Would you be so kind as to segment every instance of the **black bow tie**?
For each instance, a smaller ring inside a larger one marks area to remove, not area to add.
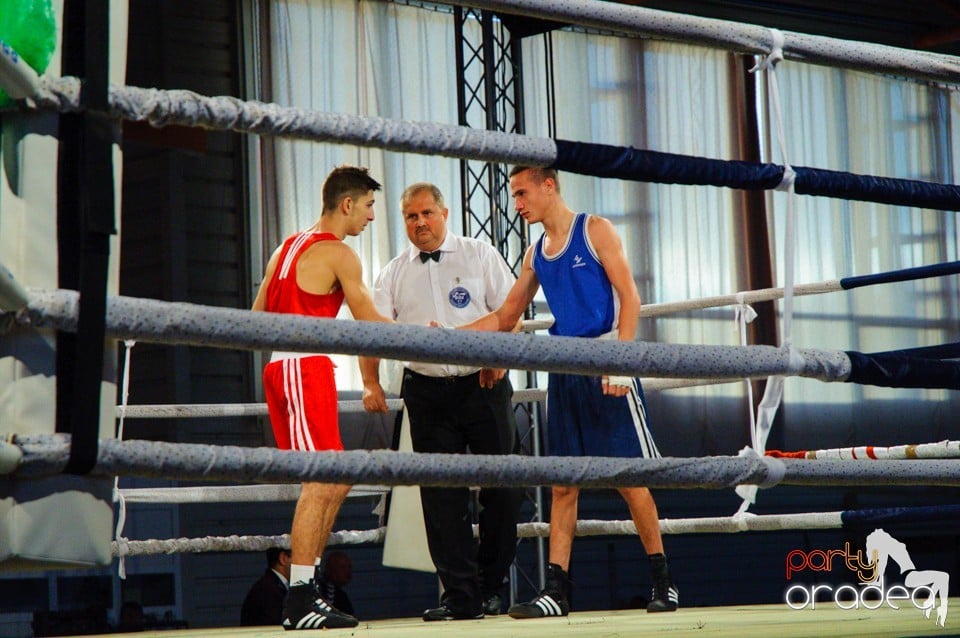
[[[422,263],[426,263],[429,259],[433,259],[435,262],[439,262],[442,250],[437,250],[431,252],[421,251],[419,255],[420,259]]]

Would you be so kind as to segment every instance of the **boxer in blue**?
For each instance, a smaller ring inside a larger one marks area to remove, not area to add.
[[[545,233],[525,254],[520,275],[501,308],[463,327],[469,329],[511,331],[541,285],[556,321],[549,333],[561,336],[634,340],[641,301],[619,237],[609,220],[571,210],[562,199],[556,170],[516,165],[510,172],[510,186],[517,212],[528,224],[541,223]],[[642,389],[638,379],[606,375],[599,377],[550,373],[547,403],[548,455],[563,456],[607,456],[655,458],[660,456],[648,428]],[[531,602],[514,605],[507,613],[517,619],[567,615],[569,611],[569,562],[576,525],[579,488],[571,486],[552,487],[548,570],[545,587]],[[647,612],[675,611],[678,606],[678,591],[671,578],[663,548],[655,502],[646,487],[617,488],[625,500],[649,558],[654,586]]]

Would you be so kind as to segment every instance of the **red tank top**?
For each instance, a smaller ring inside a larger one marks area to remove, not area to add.
[[[336,317],[345,296],[341,288],[330,294],[315,294],[304,291],[296,283],[296,267],[298,259],[304,251],[318,241],[341,241],[332,233],[302,232],[285,239],[281,254],[268,287],[265,310],[270,312],[291,313],[323,317]]]

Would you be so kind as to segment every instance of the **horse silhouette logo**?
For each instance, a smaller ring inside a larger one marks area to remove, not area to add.
[[[928,593],[923,601],[917,605],[926,618],[930,618],[933,608],[937,607],[936,624],[944,628],[948,609],[948,596],[949,576],[947,572],[932,570],[917,570],[904,544],[879,527],[866,537],[866,548],[867,556],[876,566],[870,579],[861,581],[865,584],[877,584],[883,589],[884,574],[887,564],[891,560],[899,566],[905,588],[911,589],[911,599],[926,589]]]

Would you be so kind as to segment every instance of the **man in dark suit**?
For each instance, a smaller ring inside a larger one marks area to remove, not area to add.
[[[241,611],[241,626],[279,625],[281,621],[284,602],[289,585],[291,554],[289,550],[277,548],[269,548],[266,553],[266,557],[268,566],[265,572],[253,585],[245,597]]]

